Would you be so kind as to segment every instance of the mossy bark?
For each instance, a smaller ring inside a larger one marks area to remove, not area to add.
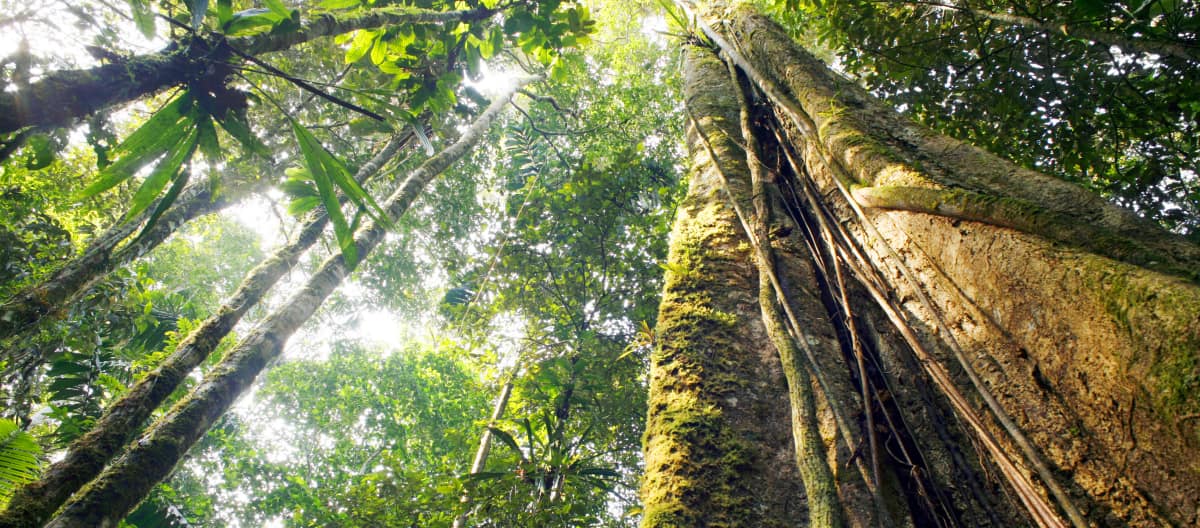
[[[0,528],[41,525],[73,494],[98,475],[132,438],[151,415],[218,346],[240,321],[243,315],[260,301],[264,294],[295,265],[304,252],[318,240],[328,223],[328,216],[321,212],[314,212],[300,230],[295,240],[281,248],[251,271],[225,303],[184,340],[166,360],[140,380],[105,410],[89,432],[70,445],[65,456],[48,467],[39,480],[19,488],[0,517]],[[361,183],[373,175],[401,149],[408,139],[402,137],[393,139],[356,173],[355,179]]]
[[[912,451],[911,466],[881,452],[881,471],[869,469],[865,409],[836,321],[842,314],[827,306],[828,292],[815,257],[797,225],[784,210],[777,177],[770,169],[756,179],[750,166],[779,162],[759,159],[744,150],[763,132],[739,117],[738,92],[723,64],[709,50],[690,50],[685,65],[689,147],[694,163],[688,196],[679,211],[672,236],[667,278],[657,329],[658,347],[652,358],[649,415],[645,439],[646,473],[643,484],[644,526],[921,526],[948,519],[974,526],[1009,526],[1023,522],[1018,509],[1004,499],[990,500],[987,494],[1000,492],[974,462],[978,456],[948,415],[947,404],[905,385],[893,393],[883,386],[872,389],[872,400],[887,401],[888,450]],[[916,364],[897,364],[895,351],[903,346],[896,335],[870,327],[886,328],[886,318],[862,309],[864,346],[881,352],[871,357],[896,385],[924,375]],[[773,279],[769,266],[759,266],[755,259],[775,262]],[[787,305],[778,302],[775,291],[783,291]],[[872,500],[872,484],[879,491],[878,502]],[[919,436],[919,451],[910,436]],[[760,255],[757,240],[766,241]],[[906,424],[900,405],[911,419]]]
[[[286,341],[313,313],[353,269],[339,254],[324,262],[303,287],[248,334],[205,376],[204,380],[127,449],[125,454],[110,465],[91,483],[72,499],[47,526],[56,528],[113,527],[147,495],[152,488],[169,474],[187,451],[233,403],[267,365],[281,354]],[[511,92],[492,103],[456,142],[417,167],[383,205],[385,213],[392,219],[399,218],[432,180],[473,148],[499,113],[506,107]],[[365,258],[383,238],[386,232],[385,227],[372,221],[356,235],[355,242],[359,257]],[[516,83],[515,90],[531,80],[525,79]]]
[[[970,367],[1027,439],[1089,523],[1104,526],[1191,526],[1200,522],[1200,422],[1193,418],[1200,410],[1200,290],[1187,271],[1200,269],[1200,249],[1070,184],[1013,165],[980,150],[929,131],[906,120],[796,47],[776,25],[747,7],[727,13],[728,25],[720,29],[748,63],[775,86],[771,101],[823,199],[872,264],[893,286],[893,300],[965,393],[974,390],[963,370]],[[848,183],[875,187],[859,194],[866,216],[858,215],[853,195],[844,192]],[[1004,442],[1014,460],[1026,458],[1013,442]],[[970,364],[959,365],[952,350],[957,346]],[[1007,432],[991,421],[992,435],[1003,438]],[[989,408],[977,401],[978,413],[989,414]],[[945,214],[956,207],[969,214]]]
[[[181,226],[195,218],[217,211],[232,203],[231,195],[213,197],[207,185],[195,185],[183,196],[139,238],[138,243],[122,245],[143,223],[149,215],[149,211],[136,220],[122,223],[107,230],[87,246],[83,252],[45,280],[14,295],[0,306],[0,344],[36,327],[40,319],[63,309],[110,272],[131,262],[163,242]],[[5,355],[10,359],[16,359],[6,350]]]
[[[806,517],[803,490],[794,461],[784,378],[777,354],[770,345],[761,322],[757,298],[757,278],[748,241],[729,203],[714,159],[706,154],[694,126],[687,130],[694,157],[687,198],[680,207],[672,235],[665,288],[656,329],[657,347],[651,358],[649,413],[644,442],[646,469],[642,487],[644,507],[643,527],[652,528],[708,526],[717,527],[769,527],[802,526]],[[687,105],[711,136],[738,137],[737,100],[730,90],[725,66],[704,50],[689,49],[685,68]],[[742,155],[729,140],[714,144],[718,158],[741,159]],[[746,193],[750,183],[743,173],[728,183]]]

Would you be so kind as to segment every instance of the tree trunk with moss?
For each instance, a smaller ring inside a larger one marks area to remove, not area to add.
[[[882,505],[847,493],[856,487],[838,482],[846,524],[874,523],[859,510],[874,508],[887,526],[909,521],[917,525],[1190,526],[1200,522],[1200,397],[1200,286],[1200,248],[1072,185],[1020,167],[911,123],[794,45],[778,26],[748,7],[720,10],[700,11],[709,38],[749,79],[758,115],[746,142],[727,121],[705,148],[691,128],[688,141],[695,164],[690,195],[678,216],[658,329],[660,344],[652,368],[650,413],[646,435],[645,526],[756,525],[800,525],[796,518],[776,517],[772,505],[787,502],[778,493],[795,493],[791,504],[802,504],[804,493],[774,485],[768,494],[752,493],[743,482],[777,478],[780,467],[750,464],[732,456],[780,446],[758,430],[787,423],[787,418],[759,416],[758,429],[740,428],[732,402],[768,397],[777,409],[787,405],[787,395],[761,351],[770,348],[758,313],[736,309],[753,288],[752,220],[741,225],[713,172],[714,161],[726,172],[735,197],[747,158],[743,147],[761,143],[769,186],[762,192],[777,207],[764,236],[775,252],[776,290],[796,315],[784,323],[792,344],[808,344],[811,354],[797,364],[811,373],[824,449],[830,461],[848,444],[853,459],[827,465],[837,474],[868,461],[855,475],[859,489],[877,489]],[[719,86],[693,66],[688,67],[689,107],[702,128],[735,118],[733,84]],[[872,433],[888,448],[870,449]]]
[[[422,23],[450,24],[483,20],[495,13],[487,8],[450,11],[431,11],[417,8],[387,7],[347,16],[324,14],[310,20],[296,31],[234,38],[216,37],[193,37],[157,53],[134,56],[121,61],[88,69],[53,72],[17,92],[0,92],[0,134],[18,132],[32,127],[49,128],[68,126],[82,117],[159,92],[168,88],[229,75],[231,69],[212,66],[227,61],[239,61],[240,57],[282,51],[319,38],[347,33],[354,30]]]
[[[56,528],[114,527],[160,482],[166,478],[187,452],[250,385],[269,363],[279,357],[288,338],[305,323],[355,266],[338,254],[327,259],[301,289],[251,331],[207,374],[202,382],[128,447],[124,455],[117,459],[69,502],[46,526]],[[486,132],[491,123],[508,104],[510,92],[496,99],[462,135],[457,141],[416,168],[383,204],[384,213],[393,221],[402,215],[432,180],[468,153]],[[355,235],[355,243],[358,256],[365,258],[383,239],[386,232],[384,225],[372,221]],[[514,91],[531,80],[523,79],[510,89]]]
[[[696,128],[689,127],[688,138],[698,159],[690,175],[688,196],[680,206],[672,236],[665,288],[658,319],[650,376],[649,416],[645,434],[646,472],[642,489],[645,527],[709,526],[778,527],[795,526],[805,513],[803,487],[796,469],[789,431],[784,375],[774,350],[769,347],[759,313],[756,273],[747,240],[727,202],[714,159],[704,154]],[[736,99],[730,91],[726,67],[698,50],[690,50],[685,72],[687,104],[702,125],[734,133],[737,129]],[[728,141],[714,145],[720,157],[735,155]],[[746,189],[749,180],[738,179],[729,183]]]
[[[322,209],[311,213],[294,241],[282,247],[252,270],[224,304],[181,342],[172,354],[108,407],[88,432],[70,445],[63,457],[49,466],[38,480],[24,485],[17,490],[0,516],[0,528],[41,525],[73,494],[99,474],[136,434],[157,408],[176,391],[197,366],[208,358],[241,320],[285,274],[291,270],[301,257],[320,237],[328,223],[328,216]],[[361,184],[379,172],[409,140],[409,135],[394,137],[368,162],[358,170],[354,178]]]
[[[17,293],[0,305],[0,344],[34,329],[43,318],[67,307],[83,293],[114,270],[135,260],[163,242],[182,225],[196,218],[222,209],[233,201],[226,195],[213,197],[208,185],[200,184],[192,187],[159,219],[139,236],[136,244],[121,245],[140,228],[151,213],[151,208],[134,220],[122,223],[107,230],[91,242],[82,253],[46,279]],[[21,362],[21,358],[6,350],[5,358]]]

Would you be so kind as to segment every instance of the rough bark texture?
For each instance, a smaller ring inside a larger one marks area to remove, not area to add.
[[[1015,166],[986,153],[908,122],[798,48],[770,21],[744,8],[729,15],[730,26],[720,29],[753,67],[776,84],[802,115],[797,116],[773,100],[822,196],[873,264],[894,285],[894,300],[966,393],[972,390],[951,350],[956,342],[989,391],[1050,465],[1054,476],[1090,522],[1103,526],[1196,525],[1200,501],[1200,421],[1193,419],[1200,407],[1196,394],[1200,387],[1200,290],[1193,281],[1200,249],[1074,186]],[[881,205],[882,187],[921,189],[890,202],[892,210],[868,209],[865,221],[855,213],[839,186],[851,184],[876,187],[855,193],[866,207]],[[960,208],[979,212],[979,204],[1005,202],[999,213],[945,216],[947,205],[964,195],[974,204]],[[1006,443],[1014,459],[1024,459],[1023,452]],[[942,203],[911,206],[928,201],[930,192]],[[1007,436],[992,422],[993,435]],[[990,412],[977,402],[981,415]]]
[[[793,315],[796,310],[783,288],[777,265],[771,227],[782,228],[785,224],[776,212],[779,208],[776,189],[777,175],[766,167],[761,151],[762,146],[757,137],[756,116],[742,78],[734,66],[730,66],[731,79],[730,88],[738,95],[742,146],[745,153],[744,168],[751,182],[751,195],[740,200],[754,204],[748,223],[744,217],[748,215],[739,207],[735,209],[756,252],[755,260],[758,271],[758,295],[762,320],[769,339],[778,353],[787,384],[796,462],[806,493],[810,528],[833,528],[845,525],[837,483],[827,460],[825,445],[821,439],[813,379],[809,374],[810,364],[804,360],[797,340],[807,339],[806,329],[800,328],[798,319],[790,334],[785,312]],[[865,473],[877,506],[874,513],[882,514],[882,492],[877,485],[877,469]],[[808,306],[821,307],[820,300],[804,294],[814,291],[815,281],[794,285],[803,292],[795,298],[809,298]],[[865,525],[876,524],[869,521],[871,509],[849,508],[851,521],[865,521]],[[793,266],[807,260],[787,262]],[[808,272],[811,279],[811,269],[806,265],[803,270]],[[742,164],[726,163],[740,169]],[[783,231],[777,228],[776,235]]]
[[[153,487],[170,473],[186,452],[233,403],[270,361],[279,356],[287,339],[304,323],[352,270],[340,255],[335,255],[324,262],[301,290],[297,292],[246,336],[205,378],[198,386],[175,406],[66,506],[47,526],[55,528],[113,527],[146,496]],[[469,151],[483,135],[492,121],[506,105],[509,93],[495,101],[455,143],[414,170],[383,206],[389,218],[399,218],[432,180]],[[359,256],[364,259],[386,234],[384,227],[372,222],[354,238]]]
[[[642,489],[644,508],[643,526],[649,528],[694,526],[749,527],[801,526],[806,517],[803,490],[794,461],[784,378],[777,354],[767,341],[756,297],[757,279],[749,244],[723,192],[723,184],[711,157],[698,153],[686,201],[680,206],[672,237],[666,283],[657,325],[658,347],[652,356],[648,421],[644,438],[646,469]],[[690,50],[685,73],[688,104],[703,127],[723,130],[728,138],[737,136],[737,101],[727,89],[730,80],[725,66],[701,50]],[[741,153],[728,140],[714,145],[721,158],[741,159]],[[695,129],[689,126],[688,136],[694,152],[704,152]],[[746,191],[750,182],[743,178],[729,183]]]
[[[873,398],[889,402],[878,414],[888,452],[879,453],[881,470],[869,469],[865,414],[859,387],[845,352],[845,324],[839,326],[840,311],[831,306],[824,266],[784,206],[779,170],[766,170],[756,179],[749,166],[773,165],[784,160],[748,157],[743,138],[761,133],[747,118],[738,128],[738,94],[722,64],[706,50],[689,54],[686,84],[690,148],[695,166],[688,198],[678,216],[672,241],[672,258],[657,331],[660,344],[652,365],[650,413],[645,441],[647,473],[642,492],[646,507],[645,526],[838,526],[935,526],[938,520],[968,526],[1013,526],[1026,522],[1012,503],[1003,499],[996,483],[984,477],[971,444],[948,416],[949,408],[934,395],[920,390],[926,382],[918,365],[895,361],[903,342],[887,329],[887,320],[875,311],[861,309],[864,341],[877,378],[889,373],[896,390],[884,383],[870,389]],[[723,444],[736,440],[736,452],[775,457],[776,465],[744,463],[733,471],[723,467]],[[765,260],[776,262],[777,278],[753,268],[758,240],[770,241]],[[804,486],[789,477],[790,489],[774,483],[797,469]],[[798,504],[781,514],[775,504],[789,504],[785,492]],[[782,451],[781,438],[794,441],[794,449]],[[879,502],[872,501],[871,483],[878,483]],[[772,398],[766,409],[746,405]],[[776,305],[776,291],[782,291],[787,305]],[[860,302],[868,297],[852,288],[852,296]],[[759,481],[770,487],[771,493],[756,491]],[[817,496],[808,497],[804,487],[817,490]],[[909,461],[895,461],[901,452]]]

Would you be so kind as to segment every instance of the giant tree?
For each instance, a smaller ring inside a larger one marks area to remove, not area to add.
[[[782,29],[749,6],[701,8],[688,76],[689,148],[695,164],[689,196],[677,220],[659,324],[646,441],[645,526],[699,525],[705,519],[722,519],[730,525],[755,526],[783,521],[795,509],[781,480],[819,489],[830,471],[845,524],[924,525],[1188,525],[1196,522],[1197,346],[1200,341],[1200,290],[1195,283],[1200,248],[1066,182],[1015,166],[989,153],[914,124],[795,45]],[[811,439],[812,419],[822,432],[824,450],[801,452],[801,478],[773,460],[795,457],[766,435]],[[787,399],[779,371],[789,372],[793,426],[781,431],[779,409],[756,402]],[[829,496],[809,491],[807,501],[814,522]],[[806,412],[808,390],[815,391],[815,412]],[[761,295],[753,295],[756,275],[765,277]],[[730,62],[733,77],[715,56]],[[825,526],[843,523],[826,515]]]

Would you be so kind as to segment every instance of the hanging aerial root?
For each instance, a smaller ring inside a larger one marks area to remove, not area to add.
[[[933,313],[955,356],[968,376],[976,392],[980,394],[993,414],[1037,473],[1050,493],[1076,528],[1084,528],[1088,525],[1081,513],[1058,483],[1042,458],[976,375],[942,318],[894,249],[880,235],[853,198],[846,183],[853,180],[844,168],[831,157],[816,140],[816,151],[822,164],[834,171],[837,187],[871,236],[882,242],[916,292],[923,305]],[[937,364],[920,343],[912,329],[875,285],[864,282],[868,289],[917,354],[922,357],[922,363],[935,381],[976,432],[1001,466],[1010,483],[1018,492],[1031,515],[1043,526],[1063,526],[1062,522],[1049,504],[1038,494],[1032,482],[1019,471],[990,434],[944,368]],[[767,97],[776,109],[781,109],[806,137],[819,138],[813,119],[790,97],[771,80],[762,74],[723,37],[697,17],[700,28],[747,76]]]
[[[809,523],[812,528],[837,528],[845,525],[834,476],[828,465],[820,435],[812,383],[800,359],[800,352],[793,337],[789,333],[779,305],[788,302],[782,293],[776,296],[771,277],[777,276],[769,232],[771,212],[762,163],[759,157],[748,103],[735,67],[729,64],[733,84],[738,90],[742,136],[746,144],[744,150],[752,184],[751,192],[754,209],[752,224],[746,234],[757,250],[755,262],[759,271],[759,303],[765,328],[780,357],[788,387],[796,462],[804,484],[809,512]],[[877,522],[882,521],[883,506],[878,484],[878,471],[866,479],[877,510]],[[800,336],[799,328],[794,328],[795,336]],[[834,400],[831,394],[826,400]]]
[[[893,301],[884,294],[879,274],[870,264],[869,260],[855,249],[853,257],[844,247],[839,246],[842,257],[903,337],[923,367],[984,446],[1014,489],[1029,513],[1042,527],[1060,527],[1064,526],[1052,507],[1038,494],[1033,484],[1008,457],[1000,445],[987,429],[963,394],[958,389],[949,374],[933,356],[927,352],[909,323],[903,317]],[[872,231],[873,226],[852,200],[845,188],[839,185],[841,191],[859,215],[860,222]],[[906,277],[913,281],[909,272],[893,249],[889,257],[899,262]],[[1009,418],[1007,432],[1023,437]],[[840,224],[834,223],[844,239],[849,240],[850,236]],[[963,365],[973,382],[980,383],[968,365]],[[1058,483],[1048,479],[1046,483],[1053,495]],[[924,299],[925,305],[932,312],[932,305],[918,288],[918,296]],[[981,385],[975,385],[983,394],[986,402],[991,395]],[[799,170],[799,164],[789,155],[789,161],[795,170]],[[965,358],[956,347],[957,343],[952,342],[960,360],[965,364]],[[1039,460],[1034,453],[1033,463],[1036,471]],[[1005,426],[1005,414],[997,419]],[[1047,476],[1049,472],[1043,464],[1041,468]],[[1017,441],[1019,447],[1033,448],[1027,443],[1024,447]],[[884,240],[876,231],[875,239]],[[999,405],[998,401],[992,410],[996,411]],[[810,198],[815,201],[815,196],[810,192]],[[948,328],[942,330],[949,336]],[[938,320],[944,326],[944,321]]]
[[[834,254],[831,258],[837,263],[841,262],[851,267],[851,273],[857,275],[859,281],[873,281],[877,286],[885,283],[879,272],[863,254],[835,215],[821,199],[813,179],[804,166],[796,159],[792,147],[778,126],[778,121],[773,121],[771,128],[786,166],[791,169],[792,177],[785,181],[791,194],[795,211],[790,211],[794,216],[801,215],[801,202],[805,202],[819,225],[827,245]],[[896,424],[883,401],[877,399],[883,408],[883,417],[892,431],[911,431],[900,407],[895,408],[900,424]],[[969,485],[971,492],[980,504],[986,504],[990,502],[975,478],[970,478]],[[940,422],[934,420],[932,424],[942,442],[949,446],[955,443]],[[950,454],[958,466],[967,468],[968,464],[957,450],[950,449]],[[886,376],[881,376],[880,381],[887,392],[895,394]],[[846,290],[839,264],[836,271],[842,293]],[[843,295],[843,301],[851,326],[853,322],[848,301]],[[1004,525],[989,508],[988,513],[995,525]],[[925,456],[916,445],[916,454],[924,465]],[[905,451],[905,462],[911,465],[917,465]],[[869,275],[860,277],[859,272],[865,270]],[[882,372],[883,366],[875,363],[876,368]],[[808,227],[811,238],[816,237]],[[935,488],[934,493],[940,495],[940,491]]]
[[[822,391],[828,394],[834,394],[827,374],[820,369],[814,353],[798,323],[798,319],[788,303],[781,303],[784,314],[795,334],[795,339],[804,354],[808,366]],[[745,214],[731,193],[727,178],[720,168],[719,164],[713,163],[721,177],[725,193],[744,231],[748,236],[751,245],[757,252],[760,247]],[[857,436],[848,422],[848,411],[830,399],[829,405],[839,432],[849,446],[857,445]],[[700,127],[700,124],[685,102],[684,108],[685,112],[700,136],[710,155],[715,160],[719,159],[707,135]],[[767,274],[777,295],[784,299],[782,284],[772,268],[767,268]],[[865,467],[860,467],[861,472],[866,472]]]

